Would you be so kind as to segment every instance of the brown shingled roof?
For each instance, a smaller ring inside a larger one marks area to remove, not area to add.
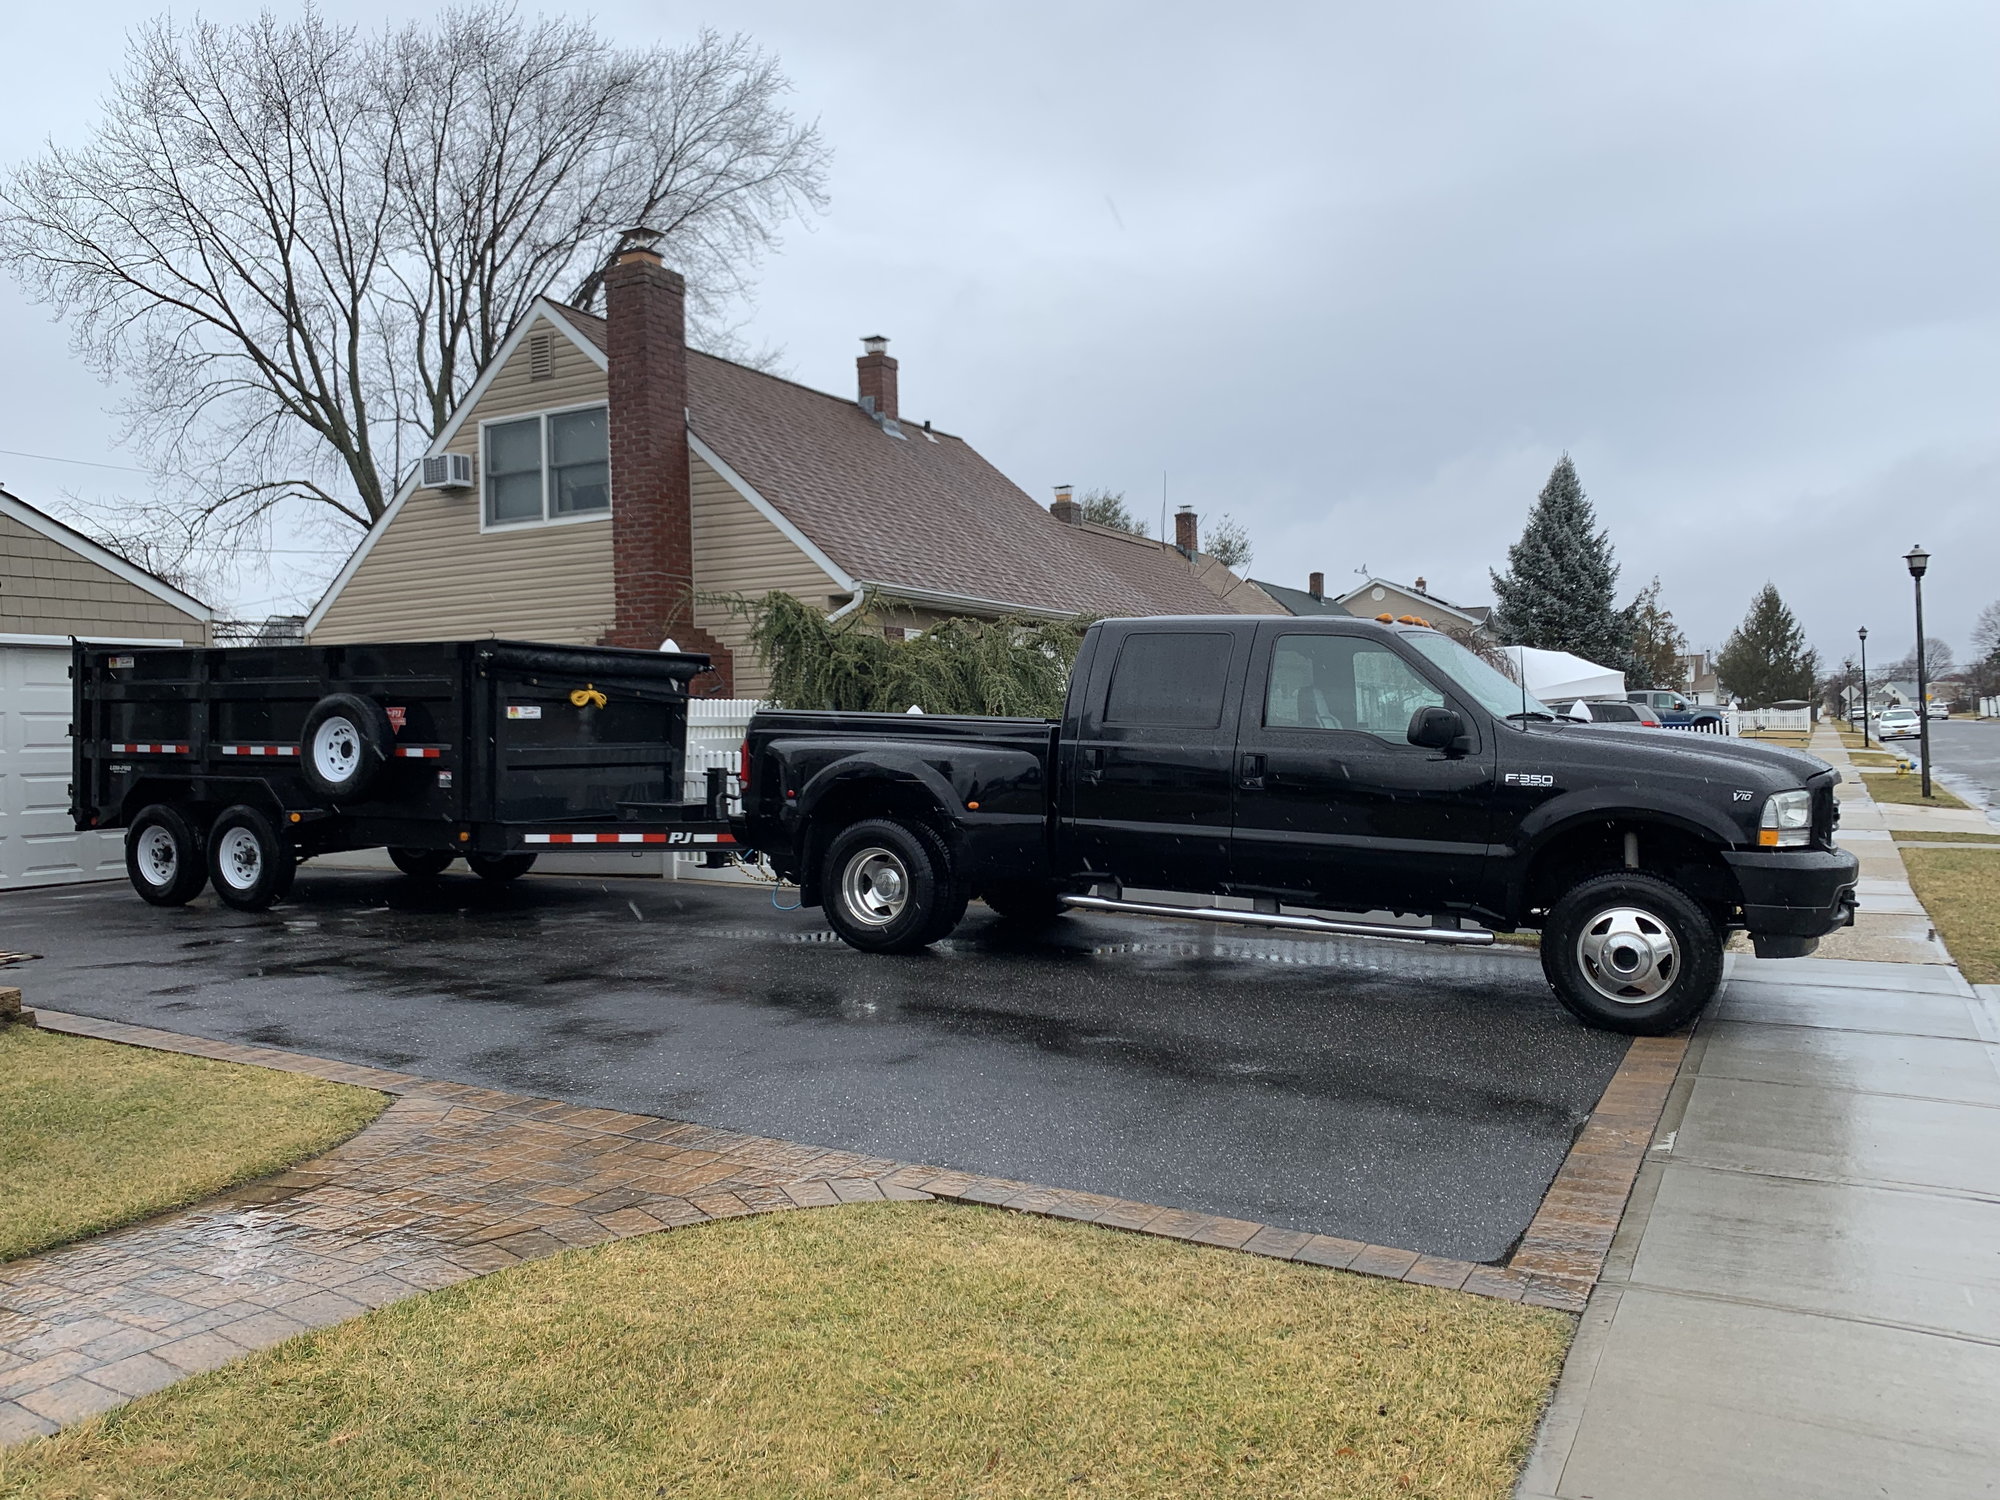
[[[690,428],[764,498],[850,575],[866,584],[1045,610],[1106,615],[1228,612],[1179,552],[1060,523],[960,438],[905,422],[893,437],[855,402],[709,355],[690,350],[688,369]],[[604,348],[605,323],[592,314],[564,307],[577,330]]]

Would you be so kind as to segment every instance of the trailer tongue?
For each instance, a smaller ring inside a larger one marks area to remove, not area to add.
[[[466,642],[205,648],[109,648],[80,644],[73,650],[73,816],[78,828],[127,828],[127,870],[140,896],[158,905],[182,905],[212,881],[219,899],[242,910],[261,910],[286,894],[298,863],[326,853],[383,847],[407,874],[434,876],[460,857],[490,881],[516,878],[546,849],[575,846],[649,845],[716,852],[731,845],[725,773],[711,770],[694,798],[685,784],[689,684],[711,665],[706,655],[486,640]]]

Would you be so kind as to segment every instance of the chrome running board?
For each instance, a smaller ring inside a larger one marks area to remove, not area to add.
[[[1478,946],[1493,945],[1497,935],[1490,930],[1413,927],[1211,907],[1190,907],[1112,899],[1086,895],[1065,895],[1060,898],[1066,906],[1084,910],[1131,915],[1247,925],[1323,934],[1409,940],[1440,944]]]

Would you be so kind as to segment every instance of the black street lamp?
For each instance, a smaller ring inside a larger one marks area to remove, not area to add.
[[[1866,641],[1868,637],[1867,627],[1861,626],[1858,631],[1860,646],[1861,706],[1861,719],[1865,749],[1869,747],[1868,714],[1869,699],[1866,666]]]
[[[1931,770],[1930,766],[1928,685],[1922,599],[1922,580],[1927,570],[1929,555],[1917,544],[1904,557],[1913,581],[1915,603],[1918,710],[1920,717],[1921,793],[1926,802],[1932,797]]]

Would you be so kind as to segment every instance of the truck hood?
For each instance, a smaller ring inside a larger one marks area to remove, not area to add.
[[[1766,791],[1806,784],[1833,769],[1825,761],[1801,750],[1688,731],[1606,725],[1571,725],[1532,721],[1526,726],[1529,737],[1561,739],[1564,760],[1628,769],[1641,774],[1652,771],[1679,776],[1756,774]]]

